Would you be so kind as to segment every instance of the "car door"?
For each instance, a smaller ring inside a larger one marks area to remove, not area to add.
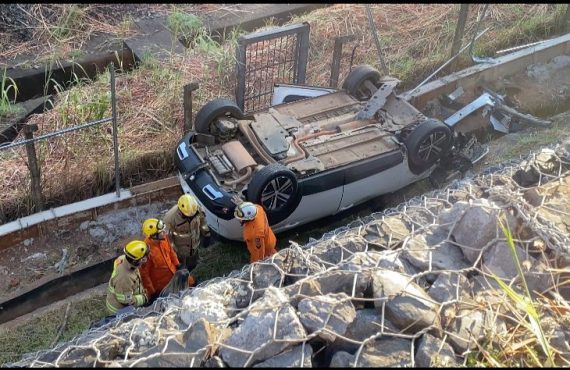
[[[302,195],[301,201],[295,210],[284,220],[272,227],[277,232],[292,228],[334,214],[337,212],[341,202],[343,191],[344,175],[342,171],[326,171],[324,172],[304,179],[299,182],[299,190]]]
[[[343,211],[380,195],[392,192],[397,190],[411,182],[410,174],[407,170],[402,153],[398,150],[380,155],[360,162],[348,167],[345,171],[344,176],[344,182],[342,196],[338,211],[339,212]]]

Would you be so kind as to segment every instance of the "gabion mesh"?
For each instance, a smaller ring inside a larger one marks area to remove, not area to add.
[[[508,248],[498,249],[507,239],[498,224],[499,218],[509,225],[533,300],[539,309],[543,327],[550,339],[556,361],[568,364],[568,341],[559,327],[568,327],[565,275],[569,262],[569,212],[570,157],[567,143],[528,156],[525,160],[488,170],[476,177],[454,182],[444,189],[430,192],[393,208],[354,221],[302,246],[294,243],[266,260],[249,265],[224,277],[210,280],[176,295],[157,300],[153,306],[136,310],[134,314],[122,316],[102,327],[92,329],[50,350],[25,355],[20,361],[9,365],[30,367],[105,366],[137,367],[142,366],[240,367],[383,366],[454,366],[468,363],[469,354],[482,350],[491,343],[514,357],[519,353],[516,348],[534,348],[538,357],[545,358],[528,325],[528,317],[493,279],[493,274],[524,296],[521,281]]]

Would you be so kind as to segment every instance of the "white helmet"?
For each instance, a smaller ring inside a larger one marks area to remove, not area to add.
[[[250,221],[254,219],[256,217],[257,213],[257,209],[256,205],[250,202],[243,202],[243,203],[239,205],[235,208],[234,215],[237,219],[246,221]]]

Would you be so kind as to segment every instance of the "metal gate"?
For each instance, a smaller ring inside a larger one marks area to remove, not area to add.
[[[239,107],[245,112],[252,112],[261,110],[269,106],[272,98],[274,83],[304,84],[308,57],[310,25],[305,23],[282,27],[272,30],[259,32],[243,36],[239,39],[236,54],[236,74],[237,78],[236,91],[236,101]]]

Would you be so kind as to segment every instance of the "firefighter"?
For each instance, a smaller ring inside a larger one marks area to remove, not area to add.
[[[233,215],[238,219],[243,227],[243,238],[247,245],[248,250],[250,253],[250,263],[263,259],[276,253],[276,238],[272,230],[269,225],[264,209],[259,205],[254,204],[250,202],[238,202]]]
[[[145,291],[139,271],[140,266],[145,264],[149,253],[149,249],[146,243],[139,240],[128,242],[124,248],[124,255],[119,256],[114,262],[114,268],[109,282],[106,300],[106,305],[108,310],[111,315],[115,315],[124,312],[131,306],[139,307],[144,305],[148,301],[148,297]]]
[[[203,213],[194,196],[185,194],[179,197],[177,204],[168,211],[164,217],[164,221],[169,233],[170,239],[180,261],[185,266],[191,271],[197,266],[199,257],[198,250],[201,244],[203,238],[203,244],[206,248],[210,241],[210,232]]]
[[[145,235],[145,242],[150,249],[150,253],[148,257],[148,261],[142,266],[140,271],[143,283],[149,298],[149,303],[153,302],[160,294],[163,289],[167,286],[177,271],[184,268],[179,262],[177,255],[172,247],[163,223],[162,221],[155,218],[149,218],[143,222],[143,232]],[[188,285],[191,286],[195,285],[195,281],[192,276],[188,276]]]

